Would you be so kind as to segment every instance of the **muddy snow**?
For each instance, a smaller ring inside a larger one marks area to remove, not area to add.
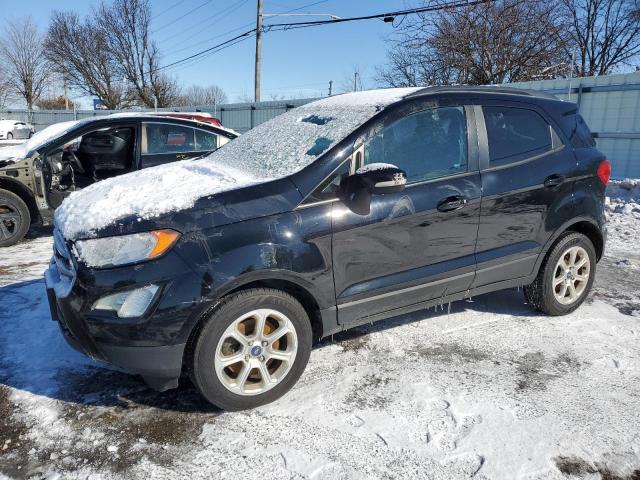
[[[50,231],[37,232],[21,244],[1,251],[0,269],[0,478],[94,479],[201,478],[257,479],[288,478],[338,479],[342,478],[627,479],[640,479],[640,251],[640,202],[636,183],[616,184],[608,205],[609,249],[598,267],[596,285],[587,303],[569,317],[544,317],[525,304],[522,293],[516,289],[485,295],[440,308],[395,318],[338,335],[314,347],[308,368],[294,389],[276,403],[248,412],[224,413],[206,404],[189,384],[162,394],[147,389],[140,379],[90,361],[67,346],[49,316],[41,275],[51,253]]]

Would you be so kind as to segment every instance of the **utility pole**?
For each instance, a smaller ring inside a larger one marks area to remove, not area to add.
[[[357,81],[358,73],[356,70],[354,73],[354,83],[353,90],[354,92],[357,91]]]
[[[64,95],[65,106],[65,110],[69,110],[68,88],[68,85],[66,72],[63,72]]]
[[[331,79],[329,82],[329,87],[328,96],[332,96],[332,92],[333,82]]]
[[[257,11],[256,34],[256,42],[255,65],[255,78],[254,101],[259,103],[260,99],[260,80],[261,58],[262,34],[263,6],[263,0],[257,0]]]

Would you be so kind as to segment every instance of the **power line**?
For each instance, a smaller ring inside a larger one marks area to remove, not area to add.
[[[176,49],[170,50],[165,55],[171,55],[183,51],[188,50],[196,46],[204,44],[216,39],[223,37],[231,33],[233,33],[245,28],[253,24],[255,22],[249,22],[233,29],[214,36],[187,46]]]
[[[380,18],[386,21],[390,22],[396,17],[414,14],[423,13],[469,6],[473,6],[485,3],[489,3],[496,0],[460,0],[433,6],[423,7],[364,16],[342,18],[300,22],[272,24],[265,26],[265,31],[277,31],[290,29],[312,27],[331,24],[378,19]]]
[[[195,47],[204,44],[221,37],[225,36],[226,34],[235,32],[243,28],[246,28],[256,23],[252,21],[242,25],[224,33],[216,35],[186,46],[177,49],[173,49],[166,53],[169,55],[183,51],[188,50],[193,47]],[[324,3],[328,2],[330,0],[321,0],[311,3],[282,12],[277,13],[284,14],[289,13],[296,12],[300,10],[318,5]],[[191,34],[194,35],[201,32],[202,30]]]
[[[280,31],[301,28],[305,28],[331,24],[370,20],[379,18],[392,20],[396,17],[462,7],[467,6],[472,6],[495,1],[495,0],[459,0],[434,6],[430,6],[408,9],[371,15],[336,19],[312,21],[285,23],[271,24],[263,27],[263,32],[272,31]],[[238,35],[226,41],[195,53],[189,56],[166,65],[158,67],[154,71],[163,70],[202,56],[234,41],[243,38],[247,38],[251,35],[255,34],[257,28],[253,28]]]
[[[179,1],[175,3],[169,7],[163,10],[151,18],[152,21],[165,13],[166,13],[176,7],[185,2],[187,0],[179,0]]]
[[[210,27],[216,24],[234,12],[234,10],[241,7],[249,1],[247,0],[239,0],[232,4],[194,24],[188,29],[176,34],[170,38],[172,42],[175,42],[175,37],[179,38],[188,35],[193,38],[204,31],[210,29]],[[188,46],[174,50],[170,50],[167,54],[178,52],[192,47]],[[207,25],[199,30],[193,31],[192,29],[207,22]],[[201,44],[212,39],[209,39],[197,43]],[[224,35],[222,33],[214,38],[218,38]],[[251,25],[254,23],[252,22],[246,25]]]
[[[204,6],[212,2],[212,0],[205,0],[205,1],[196,7],[190,10],[184,14],[175,19],[168,23],[154,30],[152,33],[156,33],[161,30],[177,22],[183,18],[187,16]]]
[[[245,32],[217,45],[213,46],[189,56],[182,59],[157,68],[153,71],[158,71],[166,69],[178,64],[180,64],[192,59],[200,57],[205,54],[221,47],[227,45],[236,40],[243,38],[249,38],[249,36],[255,33],[256,29],[253,29]]]
[[[198,58],[192,59],[179,65],[172,67],[171,70],[173,72],[177,72],[189,67],[219,52],[240,43],[251,39],[256,33],[252,33],[251,35],[236,40],[226,45],[211,51]]]

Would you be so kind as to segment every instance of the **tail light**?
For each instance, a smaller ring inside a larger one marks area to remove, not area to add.
[[[597,169],[597,175],[604,185],[607,185],[610,177],[611,171],[611,163],[607,160],[603,160],[599,165]]]

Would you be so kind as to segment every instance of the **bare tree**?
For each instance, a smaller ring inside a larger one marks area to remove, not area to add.
[[[27,17],[6,24],[4,35],[0,43],[0,51],[7,69],[9,85],[17,94],[25,100],[28,109],[32,110],[35,101],[39,98],[49,75],[49,66],[44,53],[44,38],[31,18]]]
[[[571,40],[568,45],[568,58],[576,51],[577,74],[581,76],[606,75],[624,65],[630,65],[633,59],[640,55],[640,0],[560,0],[569,19]]]
[[[228,96],[223,89],[216,85],[205,86],[193,85],[183,91],[181,98],[182,105],[191,105],[195,106],[204,105],[216,105],[228,102]]]
[[[378,70],[377,79],[383,84],[390,86],[409,86],[439,84],[493,84],[534,79],[544,69],[566,59],[564,34],[566,27],[557,4],[543,0],[497,0],[497,1],[441,10],[437,13],[423,14],[407,19],[398,29],[398,33],[390,39],[392,45],[388,55],[388,63]]]
[[[96,21],[103,33],[108,50],[115,60],[117,70],[128,82],[136,97],[141,104],[148,107],[153,107],[156,100],[159,107],[172,106],[177,100],[180,93],[175,80],[160,70],[160,54],[156,44],[150,37],[150,24],[151,20],[150,5],[148,0],[114,0],[112,4],[101,3],[95,13]]]
[[[108,48],[107,41],[103,31],[90,14],[83,22],[76,13],[53,11],[46,42],[46,54],[49,60],[62,75],[66,76],[70,86],[75,89],[88,95],[94,96],[100,99],[108,109],[116,109],[128,106],[133,101],[127,94],[127,87],[123,81],[115,59]]]
[[[70,100],[65,100],[64,96],[56,96],[58,97],[41,98],[36,101],[35,104],[39,109],[44,110],[60,110],[65,109],[68,101],[69,108],[74,109],[74,102]]]
[[[0,109],[4,109],[7,105],[11,99],[12,94],[11,85],[6,67],[0,59]]]

